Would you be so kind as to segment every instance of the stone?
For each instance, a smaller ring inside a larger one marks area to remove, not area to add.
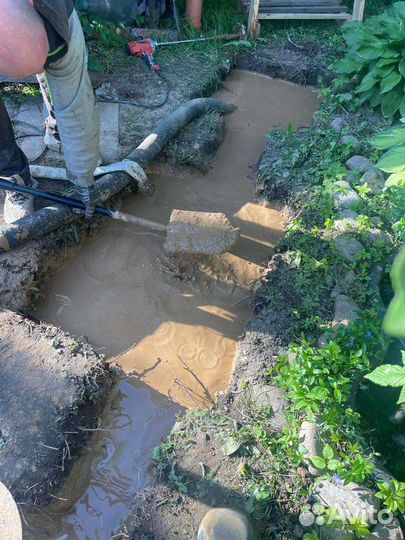
[[[337,252],[340,255],[344,258],[349,262],[355,262],[359,254],[363,249],[363,245],[359,241],[354,238],[350,236],[342,236],[334,240],[334,245]]]
[[[197,540],[258,540],[251,523],[247,516],[241,512],[228,508],[215,508],[208,511],[202,520],[198,531]]]
[[[100,153],[103,164],[110,164],[119,160],[119,105],[115,103],[99,102],[98,106],[100,121]]]
[[[373,194],[377,194],[381,193],[384,187],[385,183],[385,178],[382,172],[374,167],[366,170],[359,180],[359,184],[363,185],[367,183],[368,187]]]
[[[18,134],[24,135],[24,137],[17,140],[18,144],[26,155],[30,163],[36,160],[43,154],[46,149],[44,141],[44,137],[42,133],[44,124],[44,118],[42,112],[41,104],[33,102],[34,103],[26,103],[22,104],[17,116],[15,126]]]
[[[372,491],[353,482],[343,486],[334,484],[333,481],[325,480],[317,488],[315,494],[316,498],[323,504],[329,508],[333,509],[336,515],[340,515],[349,521],[359,518],[364,519],[365,522],[370,523],[375,519],[379,508],[379,500],[375,498]]]
[[[319,432],[317,424],[315,422],[303,421],[299,433],[299,443],[307,450],[307,454],[304,456],[308,459],[318,456],[322,454],[322,450],[319,436]],[[322,474],[322,471],[313,466],[308,464],[308,470],[312,476],[318,476]]]
[[[372,531],[371,535],[367,536],[366,540],[404,540],[400,524],[397,518],[394,518],[391,523],[385,524],[381,523],[377,523],[377,524]]]
[[[352,209],[357,207],[361,201],[361,199],[357,192],[353,190],[348,182],[344,180],[339,180],[335,184],[338,188],[337,192],[334,194],[336,207],[341,210],[348,209]]]
[[[337,117],[331,121],[329,125],[333,130],[337,132],[341,132],[344,128],[346,125],[346,121],[344,117]]]
[[[345,135],[340,138],[339,143],[339,144],[344,145],[350,146],[354,151],[358,151],[360,150],[362,145],[358,138],[352,135]]]
[[[332,324],[333,327],[337,327],[342,325],[346,326],[351,323],[355,321],[358,317],[359,308],[347,295],[339,294],[336,298],[334,318]]]
[[[266,406],[270,407],[272,412],[271,425],[274,429],[280,431],[287,425],[287,421],[285,412],[288,406],[288,401],[283,390],[275,386],[267,385],[255,385],[252,389],[251,398],[260,406]]]
[[[349,209],[345,209],[339,212],[338,211],[338,215],[339,219],[349,219],[354,220],[358,219],[359,215],[359,214]]]
[[[342,275],[338,275],[336,282],[336,285],[338,293],[348,294],[352,289],[355,282],[356,278],[354,271],[350,270],[349,271]]]
[[[377,244],[382,243],[386,245],[389,245],[393,243],[391,236],[387,232],[377,228],[373,228],[367,235],[367,240],[372,244]]]
[[[333,224],[333,231],[338,234],[341,234],[345,232],[354,232],[358,229],[358,224],[357,219],[353,218],[342,218],[344,219],[335,220]]]
[[[368,170],[374,168],[374,166],[372,162],[367,158],[363,156],[359,155],[355,155],[350,158],[346,161],[346,165],[350,170],[357,171],[364,173]]]

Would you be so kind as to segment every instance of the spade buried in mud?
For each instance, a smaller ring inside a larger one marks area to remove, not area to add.
[[[173,209],[168,226],[167,225],[141,218],[137,216],[99,206],[95,206],[95,213],[104,216],[131,223],[151,229],[166,232],[166,239],[163,248],[170,254],[180,253],[214,255],[223,253],[230,250],[238,240],[240,235],[239,229],[232,226],[226,216],[222,213],[199,212]],[[80,210],[85,210],[85,205],[79,200],[15,184],[3,178],[0,178],[0,189],[3,189],[28,194]],[[35,214],[30,217],[35,220]]]
[[[171,214],[170,220],[167,226],[159,223],[116,211],[113,211],[111,217],[120,220],[143,226],[154,230],[158,230],[166,232],[166,239],[164,244],[164,248],[167,253],[173,254],[177,253],[214,255],[223,253],[230,250],[238,240],[240,236],[239,229],[232,226],[226,216],[222,213],[199,212],[174,209]]]

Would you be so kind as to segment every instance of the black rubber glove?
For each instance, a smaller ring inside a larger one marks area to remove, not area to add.
[[[80,199],[86,206],[85,213],[85,218],[90,219],[93,217],[97,200],[94,183],[93,185],[83,187],[81,186],[76,186],[75,193],[76,197]]]

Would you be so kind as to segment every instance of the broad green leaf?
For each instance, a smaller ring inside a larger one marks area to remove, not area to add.
[[[405,95],[404,95],[400,103],[399,107],[399,111],[402,117],[405,117]]]
[[[402,78],[400,74],[395,71],[394,71],[382,79],[380,85],[381,93],[385,94],[394,88],[400,82]]]
[[[308,394],[312,399],[319,400],[321,401],[327,398],[328,394],[328,390],[326,388],[319,386],[315,386]]]
[[[339,61],[338,61],[333,64],[332,68],[339,73],[349,74],[357,72],[361,69],[362,65],[362,63],[354,62],[356,61],[349,59],[351,58],[345,58]]]
[[[385,183],[385,187],[393,187],[397,186],[401,187],[405,187],[405,171],[403,171],[403,172],[391,174],[387,179]]]
[[[333,455],[333,450],[331,446],[330,445],[326,445],[323,449],[322,454],[325,459],[328,460],[332,459],[334,454]]]
[[[318,456],[313,456],[315,457],[310,458],[310,460],[315,467],[319,469],[323,469],[326,467],[326,463],[324,459],[322,457]]]
[[[405,278],[405,248],[403,248],[394,261],[391,272],[391,278],[392,284],[395,294],[387,310],[384,321],[384,331],[389,335],[396,337],[405,337]]]
[[[331,459],[328,463],[328,469],[332,471],[333,471],[337,470],[340,465],[340,464],[339,460],[335,459]]]
[[[373,147],[379,150],[385,150],[393,146],[401,144],[405,141],[405,126],[399,126],[388,129],[377,134],[371,138],[370,143]],[[405,163],[405,156],[404,161]]]
[[[363,78],[361,83],[359,87],[355,90],[355,93],[361,93],[369,90],[378,82],[376,78],[371,74],[369,73]]]
[[[401,75],[405,78],[405,58],[403,58],[400,62],[398,66],[398,70]]]
[[[386,151],[377,163],[376,166],[383,171],[389,173],[394,173],[403,172],[405,169],[405,146],[399,146]]]
[[[230,456],[234,454],[238,451],[241,446],[239,442],[234,439],[228,439],[222,447],[222,450],[225,456]]]
[[[400,106],[403,95],[403,93],[397,89],[395,89],[386,94],[385,94],[382,100],[381,105],[381,109],[383,114],[386,118],[390,118],[394,116]]]
[[[400,387],[405,385],[405,368],[402,366],[388,364],[379,366],[374,370],[370,373],[364,377],[369,380],[378,385],[386,387]]]
[[[377,59],[381,57],[382,53],[381,49],[372,47],[365,46],[361,48],[360,48],[356,51],[359,56],[363,59],[368,61]]]
[[[381,104],[383,97],[382,93],[381,95],[380,93],[376,87],[374,87],[373,97],[370,99],[370,103],[371,107],[375,107]]]

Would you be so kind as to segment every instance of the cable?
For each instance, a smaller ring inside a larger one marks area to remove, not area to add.
[[[165,94],[164,99],[160,103],[156,104],[149,104],[127,100],[112,98],[105,96],[98,96],[97,102],[107,102],[126,105],[135,106],[140,108],[151,109],[151,110],[159,108],[165,105],[170,97],[171,87],[169,82],[165,76],[159,72],[155,72],[158,77],[165,83]]]

